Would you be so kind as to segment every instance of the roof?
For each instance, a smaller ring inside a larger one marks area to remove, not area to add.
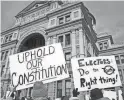
[[[113,36],[109,34],[105,32],[106,33],[101,33],[97,35],[97,41],[100,40],[102,40],[110,38],[111,43],[114,44],[114,42],[112,37]]]
[[[34,1],[26,7],[15,16],[16,17],[18,17],[23,14],[29,11],[36,9],[45,5],[46,4],[48,4],[56,1],[39,1],[41,0],[37,1]],[[57,1],[60,5],[61,4],[64,2],[60,1]]]

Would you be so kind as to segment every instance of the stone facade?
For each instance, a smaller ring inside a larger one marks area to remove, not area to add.
[[[72,96],[73,84],[71,67],[70,60],[73,57],[84,57],[97,56],[98,54],[98,50],[96,45],[97,37],[95,32],[93,29],[93,27],[95,23],[95,19],[88,9],[84,6],[83,2],[78,2],[46,1],[33,1],[32,3],[25,8],[15,16],[16,20],[15,24],[12,28],[5,31],[1,33],[1,64],[1,82],[4,93],[5,94],[10,88],[11,79],[9,67],[9,61],[8,56],[14,54],[27,50],[41,46],[43,46],[59,42],[61,42],[65,56],[68,65],[70,76],[71,77],[65,80],[54,82],[47,84],[46,85],[48,89],[48,97],[52,100],[56,98],[64,96],[68,96],[68,97]],[[31,96],[31,94],[32,88],[28,88],[20,91],[18,91],[18,96],[19,94],[20,98],[24,96]],[[79,96],[81,100],[84,94],[85,93],[82,93]]]
[[[118,68],[118,69],[120,76],[122,84],[122,87],[112,88],[110,89],[115,90],[123,89],[122,90],[123,94],[124,92],[124,44],[123,43],[121,44],[114,44],[114,42],[111,34],[110,36],[108,33],[102,33],[98,35],[97,41],[96,45],[97,44],[99,51],[99,56],[107,56],[114,55],[115,57]]]

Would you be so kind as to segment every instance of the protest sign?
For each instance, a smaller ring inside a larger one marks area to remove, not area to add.
[[[72,68],[74,81],[75,88],[78,88],[79,91],[85,91],[90,90],[96,88],[105,88],[112,87],[121,86],[121,82],[116,63],[115,58],[114,56],[99,56],[101,57],[96,57],[80,58],[75,58],[71,59]]]
[[[55,81],[64,79],[69,77],[68,70],[66,65],[65,58],[64,56],[62,47],[60,43],[55,43],[57,44],[54,44],[38,48],[30,50],[20,53],[12,55],[9,58],[10,66],[10,70],[12,78],[12,84],[13,86],[17,86],[16,90],[24,89],[26,88],[33,87],[33,83],[37,81],[42,81],[43,83],[47,83]]]

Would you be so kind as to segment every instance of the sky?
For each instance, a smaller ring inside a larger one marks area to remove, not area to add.
[[[84,1],[84,4],[94,16],[96,20],[96,30],[97,34],[104,33],[102,32],[107,32],[107,33],[112,35],[115,43],[119,44],[124,43],[124,1]],[[32,2],[33,1],[2,1],[1,4],[1,31],[11,28],[14,24],[15,23],[15,19],[14,16],[19,12],[22,10]]]

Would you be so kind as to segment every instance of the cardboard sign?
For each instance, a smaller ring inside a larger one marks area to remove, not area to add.
[[[9,57],[10,64],[10,68],[12,79],[12,84],[13,86],[17,86],[16,90],[24,89],[26,88],[33,87],[33,83],[37,81],[42,81],[43,83],[47,83],[55,81],[64,79],[69,77],[68,70],[66,65],[65,58],[64,56],[62,47],[60,43],[55,43],[57,44],[54,44],[38,48],[27,51],[13,55]]]
[[[35,82],[33,88],[32,96],[35,100],[35,98],[43,97],[47,97],[48,95],[47,89],[43,83],[44,82],[39,81],[37,82]]]
[[[114,56],[99,56],[101,57],[96,57],[80,58],[74,58],[71,60],[72,68],[73,73],[74,81],[75,88],[78,88],[79,91],[85,91],[90,90],[96,88],[107,88],[112,87],[121,86],[121,82],[116,63],[115,58]]]

